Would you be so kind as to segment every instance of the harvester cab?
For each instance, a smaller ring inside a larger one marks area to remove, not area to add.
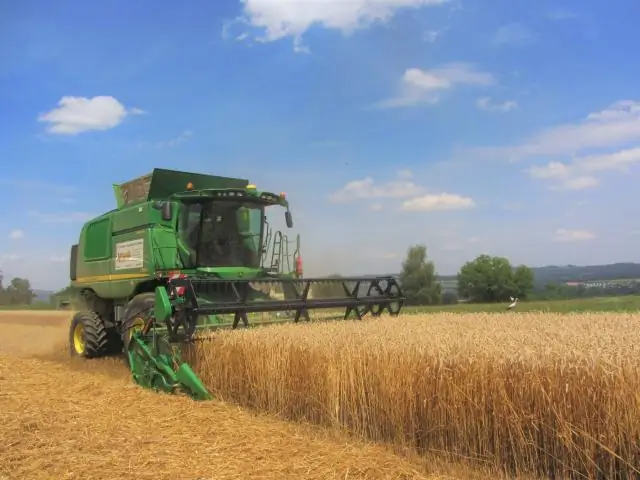
[[[404,298],[394,277],[307,278],[303,276],[299,235],[292,256],[288,236],[269,227],[266,209],[283,208],[286,227],[293,228],[293,219],[286,195],[261,191],[247,180],[161,169],[155,169],[151,174],[114,186],[117,208],[89,221],[82,227],[77,244],[71,247],[70,280],[81,293],[86,307],[72,318],[69,336],[71,355],[91,358],[123,352],[135,382],[143,386],[167,392],[181,391],[197,399],[210,398],[210,394],[187,364],[180,359],[180,345],[202,338],[202,334],[222,328],[279,323],[290,319],[311,321],[309,311],[320,309],[343,310],[342,318],[360,318],[369,313],[376,316],[386,311],[393,316],[399,314]],[[320,298],[313,288],[326,283],[339,283],[344,294]],[[271,318],[269,313],[289,312],[285,317]]]

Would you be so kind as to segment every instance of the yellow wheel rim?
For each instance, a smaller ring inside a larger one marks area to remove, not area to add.
[[[137,317],[132,321],[131,326],[131,327],[128,332],[128,338],[130,341],[133,335],[136,331],[140,331],[144,328],[145,322],[143,318],[139,317]]]
[[[82,323],[78,323],[75,327],[73,333],[73,340],[75,351],[80,355],[84,354],[85,350],[85,341],[84,328]]]

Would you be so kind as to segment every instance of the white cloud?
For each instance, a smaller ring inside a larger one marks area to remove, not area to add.
[[[442,193],[440,194],[430,194],[408,200],[403,203],[401,209],[404,211],[436,211],[463,210],[475,207],[476,205],[473,199],[469,197],[460,196],[455,194]]]
[[[38,121],[48,123],[47,132],[55,134],[73,135],[88,131],[102,131],[117,127],[129,115],[137,115],[145,112],[137,108],[126,109],[117,99],[111,96],[98,96],[90,98],[65,96],[58,103],[58,107],[38,116]]]
[[[22,255],[14,253],[6,253],[4,254],[0,254],[0,260],[11,262],[14,262],[22,259],[23,257]]]
[[[535,37],[527,27],[517,22],[513,22],[502,26],[495,33],[491,42],[495,45],[519,45],[531,43],[535,40]]]
[[[581,176],[579,177],[571,178],[564,181],[562,185],[556,188],[572,190],[581,190],[598,186],[600,182],[597,178],[590,176]]]
[[[568,163],[552,161],[543,166],[534,166],[528,169],[528,173],[534,178],[555,182],[555,188],[561,188],[573,190],[580,190],[597,186],[599,182],[595,175],[603,172],[612,171],[627,172],[631,166],[640,164],[640,147],[637,147],[604,154],[579,157]]]
[[[550,162],[544,166],[534,166],[529,169],[529,172],[532,177],[541,179],[545,179],[563,177],[567,175],[569,168],[565,164],[558,162]]]
[[[366,28],[375,23],[387,23],[399,10],[445,4],[448,0],[328,0],[302,1],[262,0],[241,0],[244,16],[235,20],[262,30],[263,35],[256,39],[263,42],[275,41],[287,37],[292,37],[294,41],[294,49],[299,52],[307,52],[308,48],[302,44],[302,35],[315,24],[328,29],[338,30],[346,34],[350,33],[358,29]],[[228,31],[227,25],[222,34]]]
[[[559,242],[577,242],[590,240],[595,238],[596,236],[593,232],[585,230],[579,230],[557,229],[555,236],[555,240]]]
[[[617,147],[635,141],[640,141],[640,101],[623,100],[616,102],[604,110],[587,115],[584,120],[576,123],[562,124],[548,128],[532,136],[520,145],[503,147],[492,147],[476,148],[473,153],[490,158],[495,157],[507,158],[514,161],[529,157],[551,155],[574,155],[592,149]]]
[[[411,170],[407,169],[402,169],[397,172],[398,177],[404,179],[409,179],[413,177],[413,173]]]
[[[189,130],[185,130],[177,136],[173,138],[163,142],[158,142],[156,145],[157,148],[167,148],[174,147],[180,144],[185,142],[193,136],[193,132]]]
[[[53,263],[65,263],[69,261],[69,256],[67,255],[53,255],[48,259]]]
[[[425,41],[432,44],[436,42],[441,35],[445,32],[445,28],[441,30],[429,30],[424,33],[423,38]]]
[[[30,211],[29,215],[45,223],[71,223],[84,222],[96,216],[95,214],[84,212],[68,212],[50,213],[46,213],[35,211]]]
[[[403,198],[418,195],[423,191],[422,187],[410,181],[396,181],[380,184],[376,184],[371,177],[367,177],[361,180],[356,180],[349,182],[341,189],[329,195],[329,201],[336,203],[344,203],[357,200],[364,199],[395,198]]]
[[[551,20],[555,21],[570,20],[578,18],[577,14],[569,10],[558,8],[548,12],[547,17]]]
[[[382,108],[389,108],[404,107],[427,103],[437,103],[439,99],[438,92],[449,90],[458,85],[491,86],[497,82],[491,73],[476,70],[473,64],[458,62],[453,62],[430,70],[424,70],[417,68],[410,68],[405,71],[400,83],[398,94],[391,98],[378,102],[375,107]]]
[[[148,147],[152,147],[158,149],[175,147],[186,142],[193,136],[193,132],[190,130],[185,130],[178,135],[168,140],[162,141],[157,142],[152,144],[147,142],[142,142],[138,144],[138,147],[142,149]]]
[[[479,109],[491,112],[500,112],[505,113],[517,108],[518,105],[516,101],[511,100],[500,103],[492,103],[490,97],[482,97],[477,100],[476,104]]]
[[[23,231],[19,229],[15,229],[17,230],[12,230],[9,234],[9,239],[14,240],[20,240],[20,239],[24,238],[24,231]]]
[[[371,211],[382,211],[383,209],[383,205],[380,203],[374,203],[369,207]]]

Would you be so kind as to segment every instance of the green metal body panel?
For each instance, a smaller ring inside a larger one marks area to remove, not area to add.
[[[161,275],[178,272],[188,275],[209,275],[225,279],[257,278],[266,274],[262,268],[236,267],[215,267],[185,268],[178,252],[188,252],[178,233],[178,217],[182,202],[195,199],[212,200],[225,196],[228,189],[245,189],[246,198],[253,198],[267,207],[271,205],[288,207],[288,202],[282,197],[255,189],[244,179],[206,175],[162,169],[155,169],[152,173],[119,185],[113,185],[118,208],[89,221],[82,227],[78,243],[76,263],[76,277],[71,284],[82,289],[92,289],[101,299],[114,300],[127,300],[139,291],[141,284],[147,284]],[[170,220],[163,220],[162,208],[158,208],[157,202],[170,202],[173,214]],[[254,250],[261,249],[263,245],[254,245]]]

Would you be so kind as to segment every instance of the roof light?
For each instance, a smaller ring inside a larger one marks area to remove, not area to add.
[[[250,185],[247,185],[246,189],[254,190],[256,189],[256,185],[252,184],[248,184]]]
[[[281,192],[280,195],[281,198],[285,198],[286,197],[286,193],[285,192]]]

